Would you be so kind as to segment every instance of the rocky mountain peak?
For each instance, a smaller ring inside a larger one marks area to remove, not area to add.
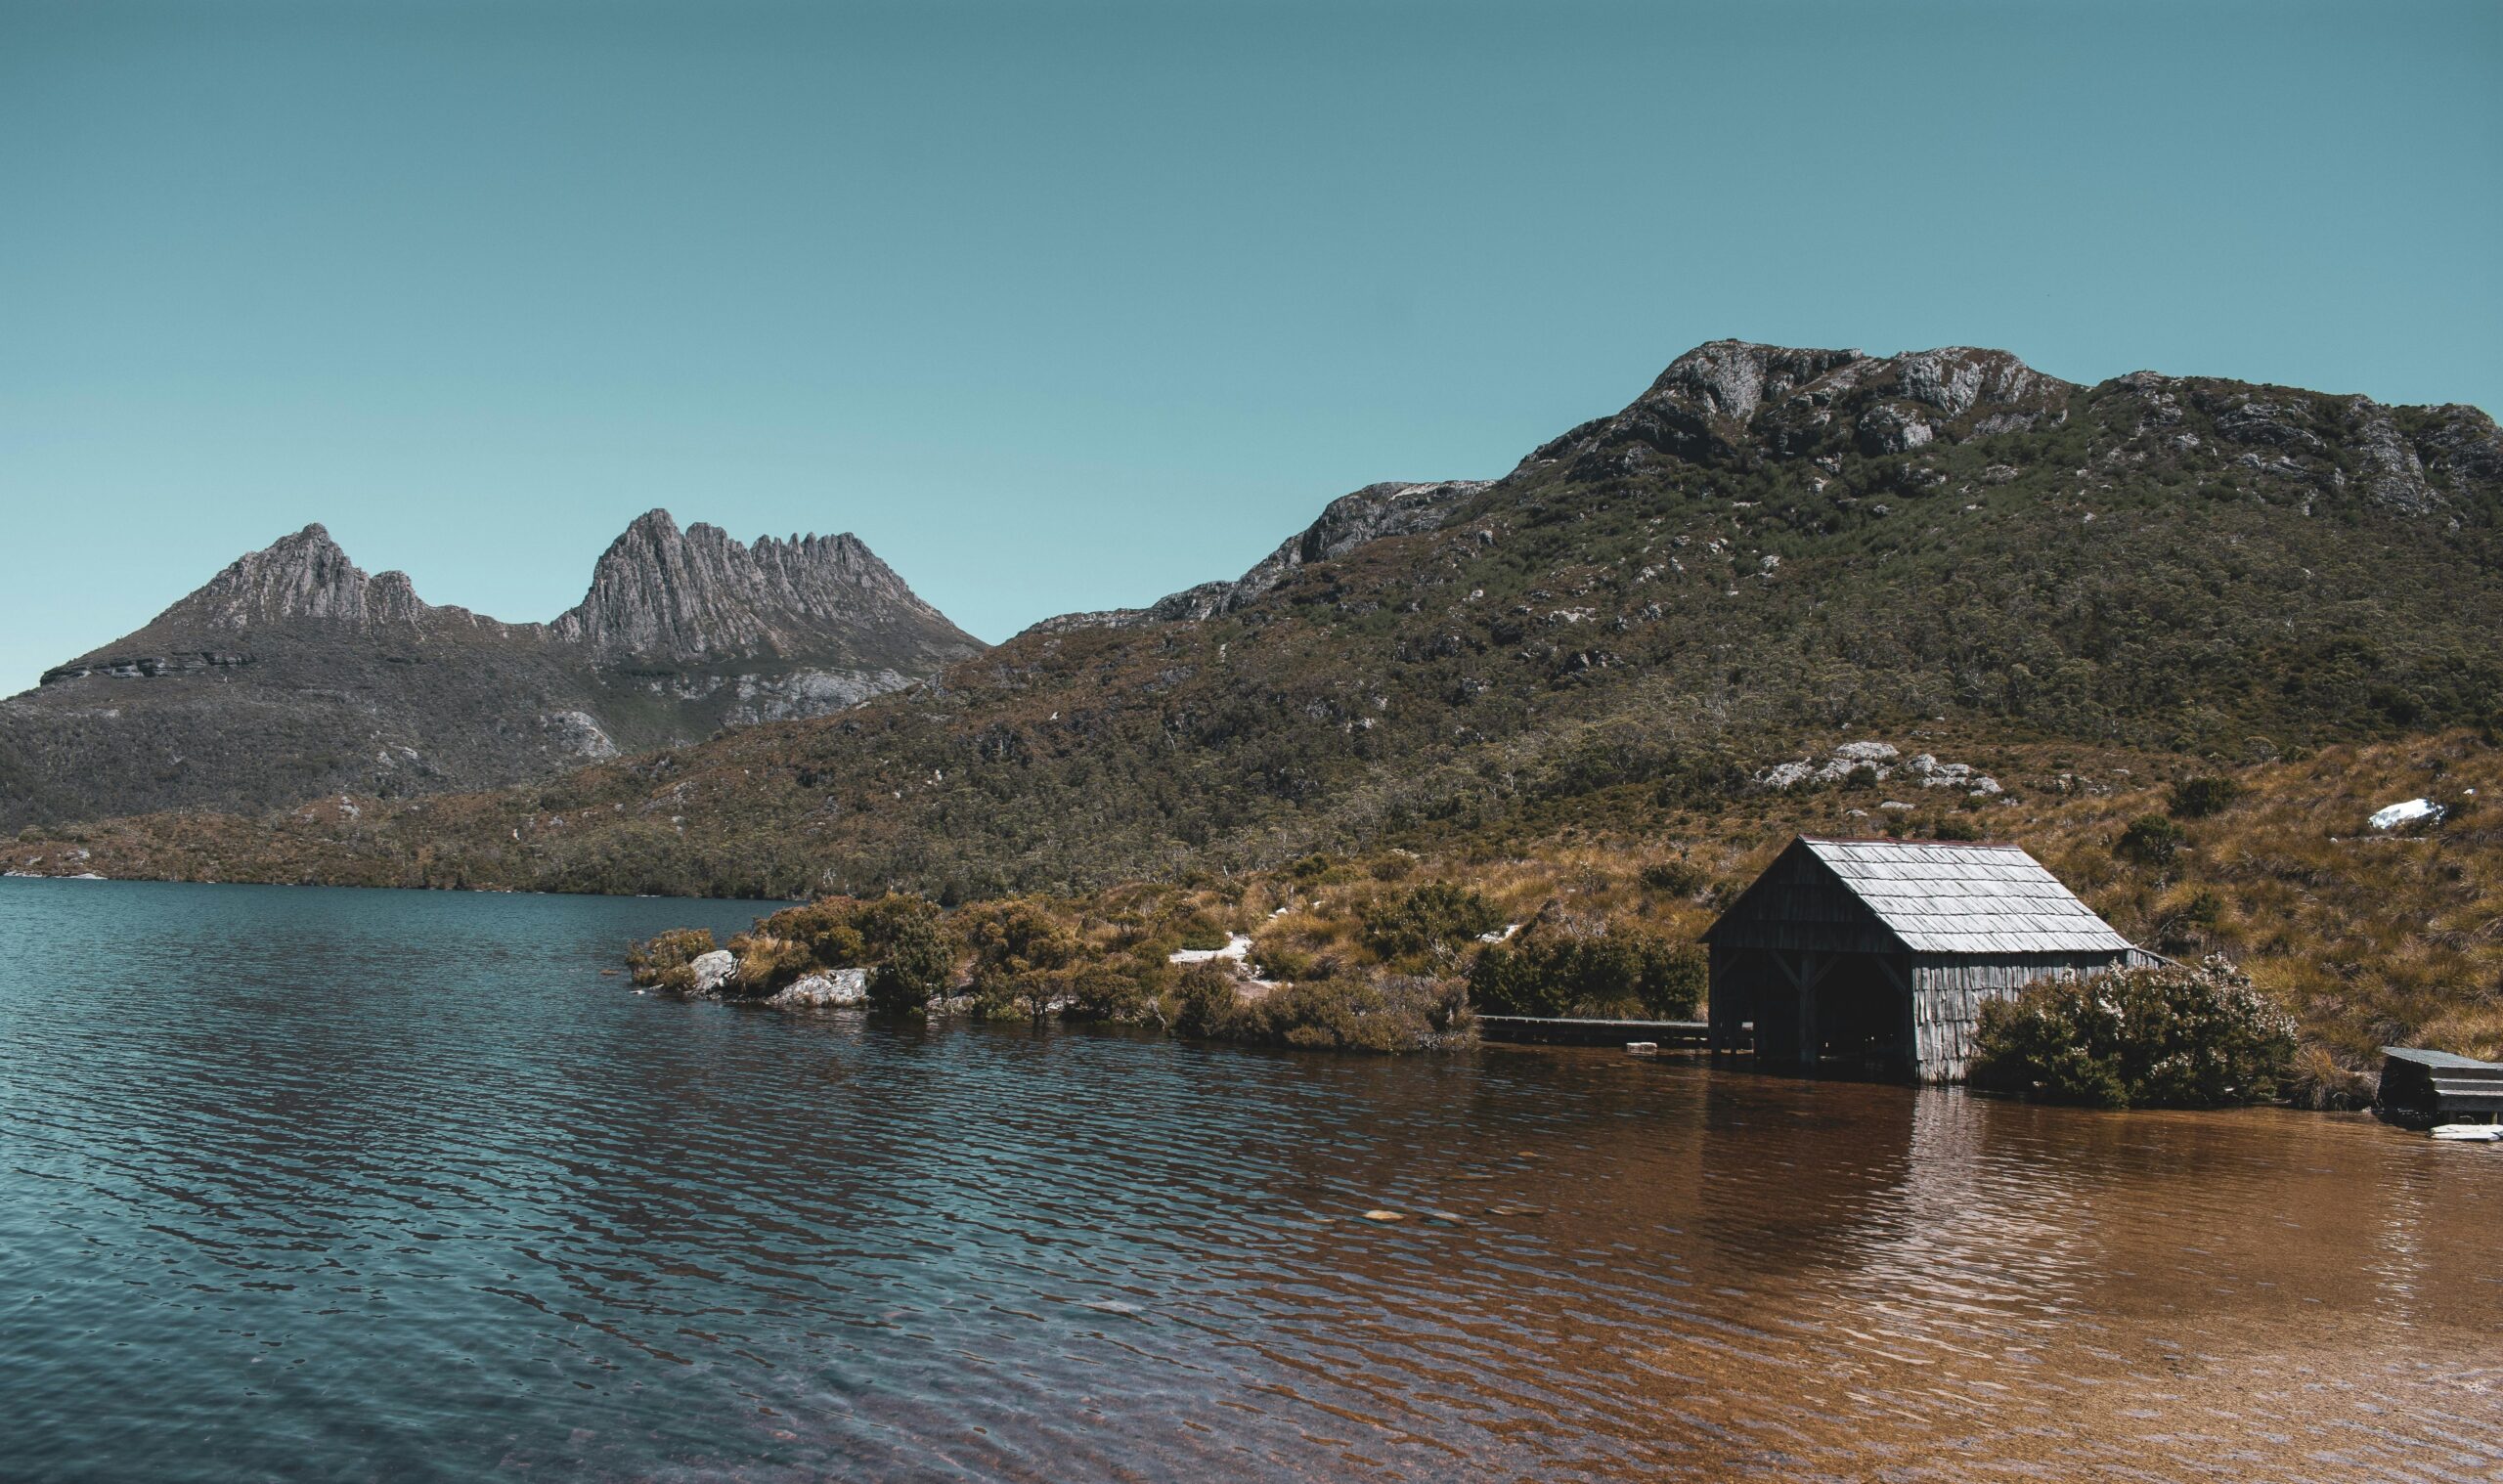
[[[1638,400],[1616,415],[1584,424],[1533,452],[1518,473],[1571,459],[1575,478],[1594,479],[1634,472],[1659,456],[1700,463],[1752,457],[1795,458],[1851,447],[1867,454],[1903,453],[1942,438],[1952,441],[2031,427],[2042,418],[2059,419],[2076,385],[2039,372],[2004,351],[1957,346],[1875,358],[1851,350],[1790,348],[1718,339],[1679,356]]]
[[[317,523],[242,556],[142,629],[45,672],[35,689],[0,701],[0,831],[35,819],[204,807],[254,812],[328,792],[405,797],[544,777],[620,753],[682,743],[738,724],[817,717],[927,679],[986,647],[931,609],[854,536],[799,536],[741,545],[711,524],[681,529],[665,509],[637,517],[599,560],[588,597],[556,622],[509,624],[420,600],[405,572],[362,572]]]
[[[981,646],[914,594],[899,576],[854,535],[761,537],[752,545],[739,543],[719,527],[700,522],[681,530],[666,509],[654,509],[635,519],[598,559],[588,596],[551,625],[552,634],[614,656],[686,663],[764,655],[794,656],[821,649],[833,634],[848,642],[863,632],[912,631],[969,653]]]
[[[180,618],[212,628],[239,632],[268,624],[299,620],[331,622],[362,626],[414,622],[426,611],[405,573],[391,572],[373,578],[356,566],[318,522],[232,562],[207,583],[161,615],[158,622]]]
[[[1770,394],[1777,399],[1840,368],[1869,360],[1855,350],[1793,349],[1725,338],[1705,343],[1674,359],[1637,405],[1659,403],[1682,408],[1698,415],[1743,424]]]

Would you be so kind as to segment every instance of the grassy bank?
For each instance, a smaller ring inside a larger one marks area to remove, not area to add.
[[[1604,791],[1562,819],[1517,821],[1508,836],[1299,859],[1279,869],[1133,883],[1076,896],[1021,896],[959,905],[945,914],[958,988],[998,1013],[1064,1013],[1159,1022],[1190,1032],[1392,1050],[1443,1037],[1428,1007],[1471,989],[1475,1006],[1554,1014],[1681,1014],[1702,989],[1693,939],[1795,832],[2000,838],[2026,845],[2128,937],[2179,959],[2224,954],[2296,1017],[2302,1032],[2297,1097],[2350,1095],[2382,1044],[2429,1044],[2487,1058],[2503,1054],[2503,814],[2490,802],[2503,787],[2503,753],[2480,734],[2457,732],[2243,765],[2070,749],[2011,749],[1987,760],[2006,788],[1984,798],[1859,776],[1784,791],[1753,789],[1698,804],[1628,797],[1617,800],[1646,829],[1609,828]],[[1239,977],[1170,963],[1176,950],[1220,948],[1236,934],[1252,939]],[[2365,827],[2375,808],[2415,796],[2438,802],[2443,817],[2385,833]]]

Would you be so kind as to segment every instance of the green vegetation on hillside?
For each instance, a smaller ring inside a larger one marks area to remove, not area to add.
[[[2468,408],[2399,409],[2293,389],[2144,376],[2070,388],[1988,351],[1872,359],[1719,344],[1687,356],[1624,413],[1573,429],[1425,529],[1296,567],[1257,597],[1208,620],[1032,632],[948,670],[940,681],[832,718],[733,729],[701,745],[603,764],[532,787],[417,801],[327,800],[268,820],[179,813],[26,833],[12,868],[214,879],[773,896],[920,895],[959,915],[1019,897],[1070,915],[1079,950],[1003,920],[986,982],[1001,1007],[1124,1000],[1099,973],[1111,954],[1150,998],[1169,995],[1150,942],[1181,916],[1257,936],[1256,957],[1289,984],[1455,981],[1491,957],[1483,992],[1515,1003],[1678,1004],[1690,974],[1674,958],[1710,912],[1697,869],[1724,887],[1797,829],[2023,840],[2127,931],[2171,953],[2220,945],[2296,1005],[2326,1066],[2417,1034],[2496,1050],[2495,851],[2465,779],[2487,777],[2503,681],[2503,433]],[[1788,790],[1766,786],[1765,769],[1870,736],[1969,764],[2003,792],[1919,787],[1866,766]],[[2437,830],[2395,842],[2362,834],[2364,806],[2447,787],[2457,807]],[[1483,923],[1529,924],[1551,899],[1563,915],[1482,957]]]
[[[950,672],[944,686],[816,721],[737,729],[702,746],[596,766],[533,789],[362,807],[358,820],[282,819],[273,838],[251,829],[198,863],[203,873],[439,885],[718,895],[916,890],[950,902],[1187,872],[1255,868],[1315,851],[1527,831],[1620,784],[1707,803],[1739,797],[1751,771],[1818,734],[1934,726],[2003,742],[2062,739],[2242,764],[2347,741],[2492,721],[2502,686],[2494,496],[2479,486],[2440,521],[2403,516],[2241,468],[2219,444],[2189,453],[2136,431],[2140,398],[2120,384],[2076,395],[2065,426],[1924,448],[1910,491],[1905,459],[1742,460],[1585,483],[1534,468],[1488,492],[1443,531],[1387,540],[1296,574],[1250,609],[1204,623],[1026,635]],[[168,819],[168,846],[200,831]]]

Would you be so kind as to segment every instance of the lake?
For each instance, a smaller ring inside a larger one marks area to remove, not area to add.
[[[1392,1059],[1242,1051],[1127,1034],[867,1020],[676,1002],[609,978],[625,939],[676,924],[744,927],[759,903],[0,880],[0,1475],[13,1480],[990,1480],[1884,1478],[2492,1478],[2503,1474],[2503,1148],[2440,1145],[2356,1117],[2279,1113],[2094,1114],[1911,1089],[1783,1080],[1603,1051],[1518,1048]]]

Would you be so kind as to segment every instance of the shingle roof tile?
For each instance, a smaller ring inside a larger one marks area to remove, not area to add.
[[[1808,840],[1803,843],[1913,952],[2012,953],[2102,952],[2126,950],[2130,944],[2025,851],[2008,845]]]

